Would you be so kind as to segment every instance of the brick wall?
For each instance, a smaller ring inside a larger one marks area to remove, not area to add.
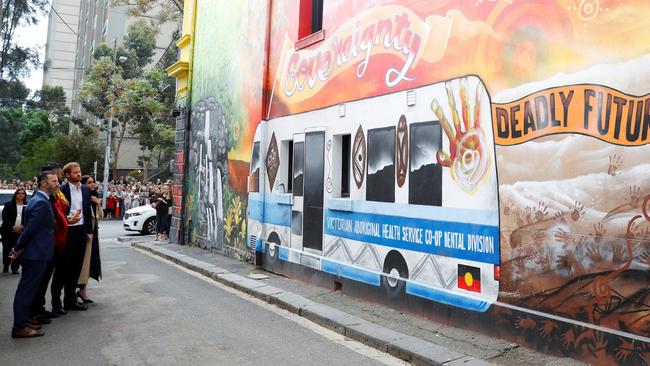
[[[172,193],[173,193],[172,213],[169,237],[171,243],[184,244],[184,228],[182,216],[183,216],[184,191],[183,186],[184,182],[185,164],[186,144],[189,132],[187,120],[189,115],[189,111],[183,110],[176,120],[175,156],[172,167],[173,181]]]

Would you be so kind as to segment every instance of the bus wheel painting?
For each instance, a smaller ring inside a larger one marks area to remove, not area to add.
[[[279,248],[281,245],[281,241],[279,236],[276,232],[272,232],[269,236],[267,241],[268,243],[268,250],[267,250],[269,262],[272,263],[276,263],[277,260],[279,256]]]
[[[388,253],[384,262],[383,271],[384,274],[381,277],[381,286],[390,298],[398,298],[404,294],[405,290],[405,281],[409,276],[408,268],[406,262],[400,253],[394,250],[393,250]]]

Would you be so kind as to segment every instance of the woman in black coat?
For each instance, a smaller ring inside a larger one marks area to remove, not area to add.
[[[89,299],[86,291],[89,278],[92,278],[98,281],[102,277],[101,268],[100,251],[98,239],[98,223],[103,217],[101,206],[94,177],[90,176],[83,176],[80,182],[89,188],[91,196],[91,206],[93,233],[93,238],[92,243],[87,243],[85,256],[78,282],[78,288],[77,297],[86,304],[93,303],[93,300]]]
[[[25,189],[19,188],[14,192],[13,198],[4,206],[2,213],[2,225],[0,228],[0,232],[2,236],[3,252],[3,273],[7,273],[10,266],[13,274],[18,274],[19,264],[19,260],[13,260],[9,259],[9,254],[16,243],[23,228],[23,224],[25,219],[25,209],[27,205],[27,195]]]
[[[152,206],[156,209],[157,225],[157,232],[155,240],[168,240],[170,217],[170,212],[172,203],[172,199],[171,190],[169,185],[163,185],[162,192],[156,196],[155,201],[153,201]]]

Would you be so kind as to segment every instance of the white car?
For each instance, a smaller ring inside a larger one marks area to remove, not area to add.
[[[144,234],[155,234],[157,225],[156,210],[150,205],[145,205],[133,208],[126,211],[123,218],[123,226],[126,231],[138,231]]]
[[[9,202],[12,198],[15,191],[15,189],[0,189],[0,226],[2,223],[2,217],[1,215],[4,208],[4,205]],[[31,198],[33,192],[31,191],[27,191],[27,199]],[[1,238],[1,233],[0,235],[0,240]]]

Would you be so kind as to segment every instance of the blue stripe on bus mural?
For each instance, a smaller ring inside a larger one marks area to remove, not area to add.
[[[378,202],[335,198],[327,200],[327,208],[340,211],[351,211],[359,213],[381,212],[382,214],[396,216],[405,216],[433,220],[460,222],[493,226],[498,226],[499,222],[498,211],[494,210],[467,209],[459,208],[430,206],[388,202]]]
[[[486,301],[455,294],[445,291],[440,290],[414,282],[407,281],[406,286],[406,293],[450,305],[470,310],[481,312],[485,312],[490,307],[490,303]]]
[[[275,203],[273,202],[249,199],[249,218],[257,221],[280,226],[289,227],[291,223],[291,205],[282,203]]]
[[[321,263],[321,270],[328,273],[335,275],[378,286],[380,285],[380,274],[376,272],[329,260],[325,258],[322,258]]]
[[[278,258],[282,260],[287,261],[289,260],[289,250],[287,247],[283,247],[281,246],[277,248],[279,250],[278,254]]]
[[[340,237],[358,241],[407,250],[479,262],[494,264],[500,264],[499,243],[499,230],[497,226],[491,226],[456,222],[431,220],[374,214],[327,210],[324,222],[325,231],[327,235]]]

